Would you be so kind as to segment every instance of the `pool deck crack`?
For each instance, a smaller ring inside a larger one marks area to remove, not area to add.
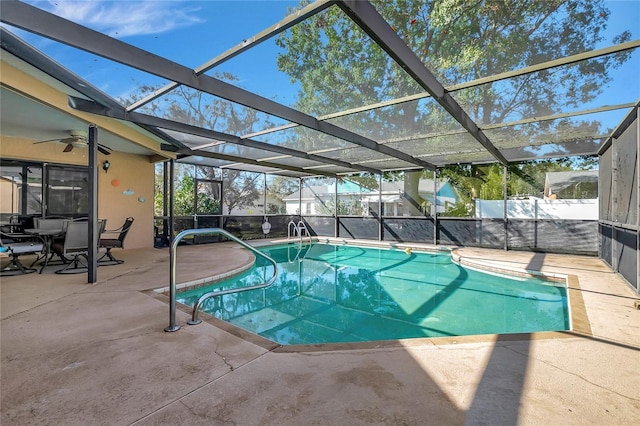
[[[272,351],[266,350],[265,352],[257,356],[234,368],[229,364],[225,358],[215,351],[214,352],[223,359],[226,365],[230,367],[230,370],[218,377],[211,379],[180,396],[175,398],[129,424],[129,426],[132,426],[140,422],[149,418],[175,403],[179,403],[186,406],[182,400],[187,397],[212,384],[224,378],[231,373],[260,359]]]
[[[214,354],[218,355],[227,366],[229,367],[230,371],[230,372],[235,370],[234,366],[230,363],[228,361],[226,357],[220,353],[218,351],[217,346],[215,350],[214,349]]]
[[[626,395],[620,393],[608,387],[603,386],[599,384],[589,380],[583,376],[579,374],[567,370],[554,364],[544,360],[530,355],[522,352],[514,348],[507,344],[500,346],[508,350],[509,350],[526,358],[530,358],[545,365],[562,372],[577,378],[595,387],[603,390],[617,395],[630,401],[639,402],[640,398],[636,398]]]

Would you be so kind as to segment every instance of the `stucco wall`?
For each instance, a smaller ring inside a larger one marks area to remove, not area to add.
[[[112,164],[106,174],[100,167],[98,175],[98,217],[107,219],[107,229],[117,228],[123,223],[126,217],[131,216],[136,219],[125,241],[125,248],[145,248],[153,246],[153,203],[154,181],[154,166],[149,157],[123,153],[113,152],[108,156],[99,153],[99,165],[106,159]],[[30,141],[9,137],[1,137],[0,142],[0,156],[4,159],[14,159],[61,164],[87,165],[88,161],[87,150],[78,148],[68,153],[62,153],[64,145],[57,143],[34,144]],[[134,191],[132,195],[122,194],[128,190]],[[144,202],[139,201],[140,197],[144,198]]]

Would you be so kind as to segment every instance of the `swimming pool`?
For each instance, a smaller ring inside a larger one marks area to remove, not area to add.
[[[373,341],[411,338],[535,332],[569,330],[570,324],[566,284],[527,277],[511,277],[472,270],[453,263],[449,252],[407,252],[403,250],[314,243],[306,245],[296,243],[259,248],[278,262],[279,277],[271,287],[212,298],[203,303],[202,311],[283,345]],[[258,257],[253,268],[233,278],[208,286],[182,291],[177,296],[178,302],[192,307],[200,295],[212,291],[258,284],[271,275],[273,267]]]

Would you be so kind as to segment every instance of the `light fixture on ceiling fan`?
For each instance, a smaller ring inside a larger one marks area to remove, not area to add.
[[[88,146],[87,137],[87,132],[80,130],[70,130],[69,133],[70,136],[66,138],[62,138],[46,140],[34,142],[34,144],[46,143],[51,142],[55,142],[62,143],[66,145],[62,152],[70,152],[76,147],[80,148],[84,148]],[[103,145],[98,144],[98,150],[105,155],[111,155],[110,148]]]

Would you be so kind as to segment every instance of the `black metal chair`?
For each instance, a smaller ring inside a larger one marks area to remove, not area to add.
[[[98,260],[99,263],[116,264],[124,263],[124,260],[117,259],[111,254],[111,249],[116,248],[123,249],[125,239],[134,221],[134,217],[127,217],[124,223],[120,228],[109,230],[105,230],[101,236],[99,242],[99,249],[103,247],[107,251]],[[118,235],[114,238],[103,238],[104,235]]]
[[[34,239],[34,236],[30,235],[0,233],[0,245],[3,249],[11,258],[10,263],[0,270],[0,276],[8,276],[31,273],[36,271],[36,268],[26,267],[19,261],[19,255],[38,254],[42,252],[44,248],[44,244],[38,239]]]
[[[54,241],[51,245],[51,252],[69,261],[63,268],[56,271],[57,274],[81,273],[86,271],[88,266],[88,254],[89,250],[88,243],[89,229],[88,222],[82,221],[71,221],[66,224],[66,233],[63,241]],[[99,231],[104,229],[104,220],[98,219],[98,226]]]

